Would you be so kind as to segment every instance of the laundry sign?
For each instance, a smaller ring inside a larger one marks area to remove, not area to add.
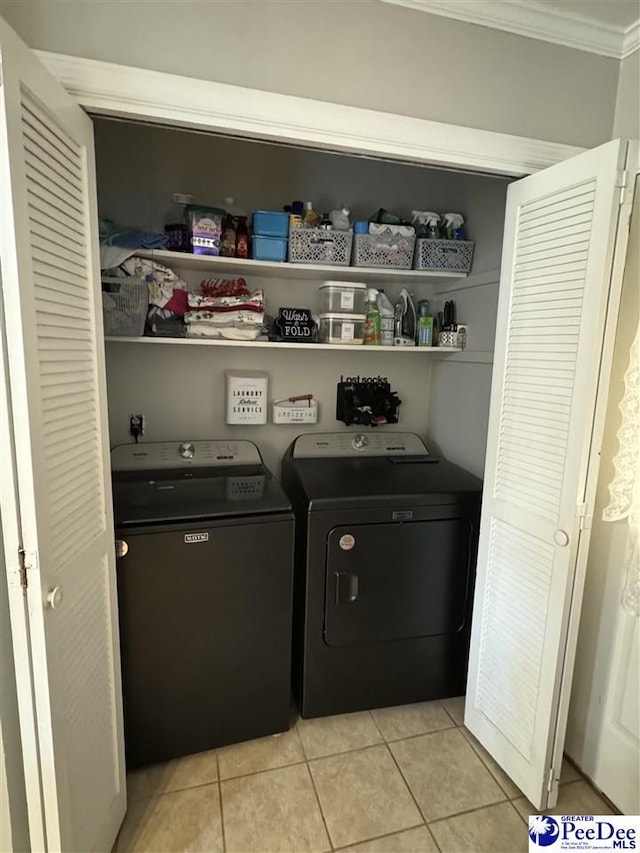
[[[268,374],[260,371],[230,371],[226,372],[226,424],[256,425],[267,423],[267,412]]]
[[[286,307],[281,307],[278,316],[274,322],[276,337],[286,342],[312,342],[316,340],[317,326],[313,318],[310,310],[306,308]]]

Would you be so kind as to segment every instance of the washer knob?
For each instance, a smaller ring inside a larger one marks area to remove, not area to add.
[[[369,442],[368,437],[364,434],[359,433],[354,436],[352,440],[352,445],[354,449],[358,450],[362,450],[368,446]]]
[[[179,445],[179,452],[180,456],[184,459],[192,459],[195,453],[195,448],[193,443],[189,442],[185,442]]]

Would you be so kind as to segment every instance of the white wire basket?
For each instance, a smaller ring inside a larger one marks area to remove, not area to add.
[[[341,266],[349,266],[353,234],[349,231],[326,230],[307,228],[292,228],[289,233],[289,261],[294,263],[323,264]]]
[[[414,254],[415,236],[410,237],[391,234],[374,235],[366,234],[356,234],[354,238],[353,266],[362,267],[406,269],[411,269]]]
[[[102,293],[104,328],[105,336],[143,336],[148,310],[149,301],[148,294],[148,285],[146,280],[133,277],[124,278],[112,277],[102,277]]]
[[[420,238],[416,242],[414,269],[436,271],[443,270],[467,273],[471,270],[474,248],[474,241],[447,240]]]

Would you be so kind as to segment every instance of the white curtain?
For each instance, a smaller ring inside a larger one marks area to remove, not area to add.
[[[625,391],[619,407],[622,415],[622,423],[617,433],[618,451],[614,459],[615,476],[609,486],[610,500],[603,512],[603,520],[608,521],[626,520],[629,526],[629,538],[626,557],[626,575],[622,595],[622,607],[634,616],[640,616],[640,327],[631,346],[629,365],[625,374]]]

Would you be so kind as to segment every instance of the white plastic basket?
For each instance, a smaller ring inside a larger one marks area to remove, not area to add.
[[[289,261],[295,263],[323,264],[341,266],[349,266],[353,234],[349,231],[325,230],[298,227],[291,229],[289,233]]]
[[[144,332],[149,303],[148,292],[148,284],[146,280],[133,277],[122,278],[114,277],[102,277],[102,293],[104,328],[105,336],[142,336]]]
[[[455,271],[467,274],[471,269],[474,249],[474,241],[446,240],[419,238],[416,243],[414,269],[435,271],[442,270]]]
[[[354,234],[353,266],[361,267],[411,269],[416,238],[391,234],[374,235],[366,234]]]

